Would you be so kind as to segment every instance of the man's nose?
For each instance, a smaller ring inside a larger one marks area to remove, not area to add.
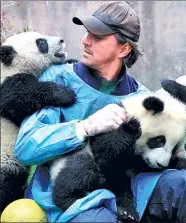
[[[86,33],[82,41],[82,44],[85,45],[89,45],[90,46],[91,45],[91,41],[89,33]]]

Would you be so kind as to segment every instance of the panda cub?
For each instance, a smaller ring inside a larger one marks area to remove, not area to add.
[[[71,106],[75,101],[75,95],[72,90],[62,85],[57,85],[51,81],[47,82],[39,82],[38,79],[41,75],[43,71],[53,64],[61,64],[65,62],[66,54],[64,51],[65,43],[61,37],[47,36],[34,32],[26,32],[9,37],[0,47],[1,77],[1,95],[0,104],[1,126],[1,148],[0,197],[0,201],[1,205],[0,212],[12,201],[23,197],[24,190],[23,190],[28,174],[28,168],[20,164],[15,158],[13,154],[13,150],[20,125],[23,119],[45,106]]]
[[[84,197],[86,192],[101,188],[105,188],[110,190],[115,194],[118,213],[118,218],[124,221],[128,218],[131,220],[138,219],[138,214],[134,206],[130,187],[131,183],[131,177],[136,174],[142,172],[155,171],[159,171],[166,168],[186,168],[186,160],[182,157],[185,151],[184,146],[186,138],[186,97],[181,97],[186,94],[186,87],[179,84],[174,81],[166,81],[161,84],[165,90],[171,94],[160,95],[156,94],[130,97],[130,99],[122,101],[127,112],[128,117],[128,121],[124,123],[116,130],[89,138],[86,146],[82,149],[75,151],[63,156],[57,160],[53,161],[50,165],[50,177],[54,187],[53,192],[53,201],[60,209],[65,210],[78,199]]]

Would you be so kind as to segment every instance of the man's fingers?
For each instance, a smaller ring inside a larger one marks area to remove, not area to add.
[[[123,118],[122,118],[118,116],[116,116],[115,119],[116,125],[117,123],[118,127],[124,122]]]

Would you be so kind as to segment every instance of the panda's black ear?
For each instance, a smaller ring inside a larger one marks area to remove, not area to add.
[[[173,80],[163,80],[161,83],[163,89],[166,91],[175,98],[186,104],[186,86],[180,84]]]
[[[15,57],[16,52],[12,46],[1,45],[0,48],[0,60],[3,64],[8,66],[11,65],[12,62],[14,57]]]
[[[156,97],[152,96],[149,97],[145,99],[144,98],[143,104],[144,108],[149,111],[152,111],[154,115],[163,111],[164,109],[164,105],[163,101]]]

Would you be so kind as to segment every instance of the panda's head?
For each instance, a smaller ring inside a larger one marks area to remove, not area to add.
[[[143,96],[138,96],[131,98],[124,103],[126,109],[129,117],[133,117],[137,118],[140,122],[142,133],[140,137],[136,142],[136,146],[135,153],[142,156],[144,160],[150,167],[162,169],[167,167],[169,163],[172,156],[176,156],[179,157],[184,156],[185,149],[184,146],[186,139],[186,99],[183,100],[180,95],[186,95],[186,87],[178,84],[174,81],[170,87],[170,83],[166,82],[163,87],[172,92],[177,93],[176,97],[169,94],[161,95],[156,94]]]
[[[32,73],[38,76],[42,72],[48,67],[53,64],[59,64],[63,63],[66,57],[64,50],[65,45],[63,39],[59,37],[50,36],[46,36],[35,32],[25,32],[23,33],[17,34],[10,37],[1,45],[0,50],[0,59],[2,67],[2,75],[7,76],[12,75],[18,72],[23,72]]]

